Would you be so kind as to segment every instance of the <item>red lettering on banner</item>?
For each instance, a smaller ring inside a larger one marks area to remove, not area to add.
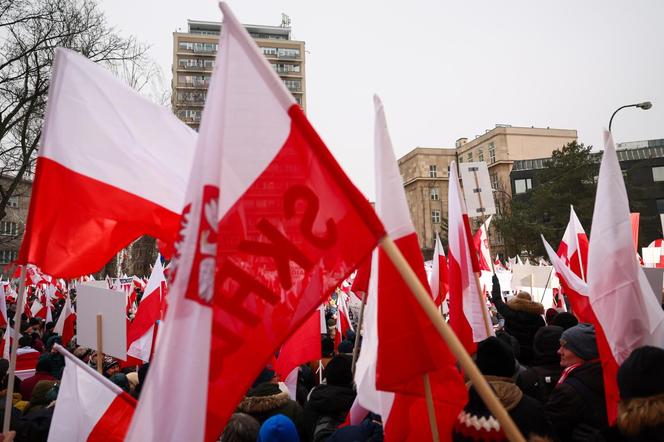
[[[280,284],[285,290],[291,289],[292,285],[290,262],[292,261],[296,263],[306,271],[309,271],[313,265],[312,261],[275,227],[265,219],[261,219],[258,223],[257,227],[270,243],[251,241],[242,241],[239,245],[239,250],[258,256],[267,256],[272,257],[276,265],[279,276]]]
[[[305,239],[315,246],[322,249],[329,249],[337,242],[337,233],[335,221],[329,218],[326,222],[326,230],[325,235],[321,237],[313,234],[313,226],[317,215],[319,211],[319,199],[316,195],[310,188],[303,185],[294,185],[287,190],[284,196],[284,209],[287,219],[291,219],[295,214],[295,206],[298,200],[302,200],[307,204],[300,225],[300,229]]]
[[[228,297],[215,297],[215,303],[231,313],[243,322],[247,323],[253,326],[260,322],[261,318],[256,312],[246,308],[243,304],[244,300],[252,293],[257,295],[269,303],[274,304],[280,300],[280,296],[276,294],[259,282],[252,276],[227,259],[224,262],[218,274],[218,286],[221,286],[230,281],[234,281],[237,287],[233,293]]]

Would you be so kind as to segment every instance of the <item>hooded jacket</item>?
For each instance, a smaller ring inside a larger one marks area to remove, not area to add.
[[[498,278],[494,275],[493,279],[492,300],[498,312],[505,320],[505,331],[518,340],[520,347],[519,362],[526,365],[530,365],[533,357],[533,352],[532,347],[535,334],[539,328],[546,325],[542,316],[545,312],[542,304],[526,299],[516,297],[505,303],[502,298]]]
[[[344,386],[321,384],[312,390],[304,409],[305,423],[305,428],[310,438],[313,439],[315,427],[321,418],[326,417],[330,418],[330,422],[336,422],[337,426],[344,421],[355,399],[356,395],[355,391],[349,386]],[[335,430],[332,427],[330,434]]]

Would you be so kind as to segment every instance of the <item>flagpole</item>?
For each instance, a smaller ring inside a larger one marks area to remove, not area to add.
[[[543,290],[543,293],[540,299],[540,303],[543,301],[545,294],[547,288],[553,274],[554,270],[553,268],[552,268],[549,275]],[[532,296],[532,293],[531,294]],[[533,296],[534,298],[534,295]]]
[[[435,411],[432,392],[430,383],[429,374],[427,373],[423,375],[424,388],[428,414],[430,426],[431,427],[432,439],[433,442],[439,442],[439,434]]]
[[[356,331],[355,339],[352,356],[352,360],[351,369],[353,376],[355,375],[355,369],[358,356],[359,352],[359,347],[360,335],[362,328],[363,319],[365,306],[366,302],[366,292],[362,292],[361,304],[360,309],[358,321]]]
[[[444,339],[450,349],[472,382],[476,390],[494,417],[498,420],[506,435],[511,442],[527,442],[519,430],[461,343],[447,323],[443,320],[428,293],[406,260],[391,238],[385,236],[378,242],[396,268],[418,302],[432,322],[440,336]]]
[[[16,310],[14,318],[14,343],[11,347],[10,360],[10,366],[7,374],[8,378],[3,425],[3,434],[7,435],[10,429],[10,423],[11,411],[13,407],[13,395],[17,353],[18,344],[16,330],[20,335],[22,314],[24,307],[24,298],[26,270],[27,264],[23,264],[21,268],[17,298]],[[8,341],[4,345],[9,345],[11,341],[11,333]],[[10,327],[9,322],[6,326]]]

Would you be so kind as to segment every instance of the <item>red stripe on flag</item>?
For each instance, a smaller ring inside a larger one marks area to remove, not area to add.
[[[120,442],[124,440],[136,406],[136,400],[123,391],[111,403],[100,419],[94,426],[87,439],[88,442],[103,442],[116,441]],[[77,412],[73,409],[72,412]]]
[[[125,246],[134,239],[144,234],[170,241],[174,239],[179,227],[179,215],[150,201],[115,187],[73,171],[45,157],[38,157],[33,190],[25,233],[18,260],[21,263],[29,262],[38,265],[44,273],[58,277],[71,278],[95,272],[106,264],[121,247]]]
[[[464,290],[461,266],[450,251],[448,254],[449,276],[449,323],[457,336],[469,354],[474,354],[476,350],[476,345],[474,342],[472,329],[466,317],[463,306],[463,297]]]

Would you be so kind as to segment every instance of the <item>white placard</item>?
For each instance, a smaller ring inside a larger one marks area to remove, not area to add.
[[[101,288],[90,285],[80,285],[77,290],[77,343],[82,346],[97,350],[97,315],[102,314],[102,344],[104,353],[126,361],[126,296],[124,292]]]
[[[79,285],[79,287],[83,285],[95,287],[99,288],[108,289],[108,284],[106,280],[94,280],[92,281],[83,282],[83,283]]]
[[[513,264],[512,269],[513,273],[512,278],[512,288],[517,289],[522,288],[526,290],[530,288],[530,287],[542,289],[546,287],[547,289],[558,288],[558,279],[553,277],[555,276],[553,266],[537,266]]]
[[[642,258],[645,264],[653,266],[660,262],[661,251],[661,247],[643,247],[642,250]]]
[[[488,169],[486,162],[470,162],[458,164],[463,185],[463,192],[467,208],[467,212],[470,217],[488,216],[496,213],[495,205]]]

